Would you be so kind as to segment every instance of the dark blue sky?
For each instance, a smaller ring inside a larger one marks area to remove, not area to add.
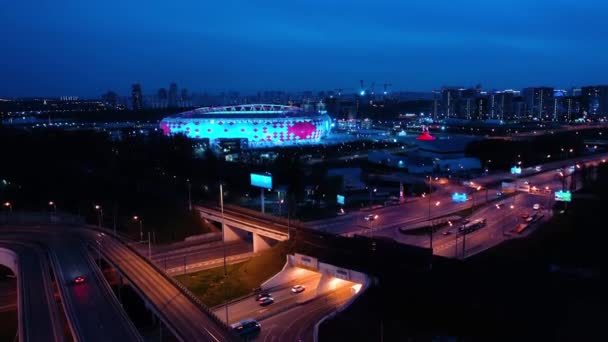
[[[234,89],[244,91],[272,89],[298,90],[315,89],[358,88],[359,79],[392,84],[395,89],[428,91],[443,85],[472,85],[480,83],[486,88],[518,88],[530,85],[553,85],[559,87],[587,84],[608,83],[608,3],[600,0],[520,0],[500,1],[478,0],[405,0],[401,1],[259,0],[180,0],[168,1],[120,0],[91,1],[77,0],[5,0],[0,8],[0,96],[71,95],[96,97],[109,88],[126,95],[132,82],[140,82],[145,93],[152,93],[173,81],[193,91]]]

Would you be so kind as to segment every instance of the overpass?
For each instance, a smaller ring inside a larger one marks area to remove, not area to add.
[[[37,226],[26,225],[17,227],[0,227],[0,242],[9,248],[0,249],[0,262],[8,264],[17,271],[18,286],[25,278],[13,264],[21,265],[23,261],[15,262],[16,258],[13,250],[22,243],[34,242],[45,247],[50,258],[52,267],[46,268],[46,274],[50,268],[54,271],[63,305],[75,341],[138,341],[142,339],[138,332],[114,295],[92,259],[87,247],[97,246],[97,240],[102,242],[100,251],[104,257],[140,296],[146,305],[167,327],[179,341],[231,341],[235,339],[228,327],[180,284],[138,253],[124,241],[111,235],[110,231],[80,226],[55,225]],[[42,337],[31,341],[44,340],[62,340],[62,338],[54,338],[51,330],[36,322],[53,322],[48,316],[32,319],[20,316],[19,322],[21,334],[34,334]],[[55,302],[31,301],[46,293],[51,287],[41,280],[32,280],[30,289],[23,298],[31,302],[34,314],[43,315]],[[72,281],[76,275],[85,275],[88,280],[84,286],[72,286]],[[43,266],[41,271],[31,268],[40,277],[44,275],[45,270]],[[34,258],[34,262],[39,262],[40,258]],[[20,312],[29,312],[20,308]]]
[[[253,248],[254,252],[261,251],[270,247],[277,241],[284,241],[289,239],[289,232],[291,228],[290,222],[285,222],[285,220],[280,218],[268,216],[248,209],[231,206],[225,206],[223,215],[221,209],[214,205],[197,205],[193,207],[199,214],[201,218],[218,223],[223,223],[224,237],[226,242],[247,239],[246,234],[250,232],[253,236]]]

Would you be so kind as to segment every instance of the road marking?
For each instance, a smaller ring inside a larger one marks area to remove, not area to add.
[[[203,328],[215,341],[219,342],[221,341],[206,328],[204,326]]]

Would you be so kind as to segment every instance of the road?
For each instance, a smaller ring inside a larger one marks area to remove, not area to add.
[[[131,283],[133,288],[149,303],[159,317],[178,338],[184,341],[227,341],[234,339],[223,324],[210,312],[206,312],[203,306],[194,301],[194,296],[189,296],[185,289],[181,288],[177,282],[152,265],[148,260],[124,243],[106,234],[102,239],[102,245],[101,252],[118,271]],[[79,231],[80,235],[90,242],[98,238],[97,232],[88,229]]]
[[[132,341],[143,340],[125,312],[80,240],[63,236],[55,236],[49,245],[56,258],[57,278],[63,295],[65,311],[75,330],[80,341]],[[87,280],[84,284],[76,285],[72,282],[76,276],[84,276]]]
[[[588,166],[602,162],[607,155],[601,155],[581,157],[574,160],[549,163],[541,166],[541,173],[532,168],[525,170],[526,175],[518,177],[538,187],[540,191],[532,193],[520,193],[502,198],[495,195],[503,189],[496,187],[484,188],[480,191],[468,186],[453,184],[438,187],[430,197],[412,199],[401,205],[381,208],[376,210],[355,212],[336,218],[314,222],[313,226],[317,229],[347,236],[359,235],[388,237],[405,244],[426,247],[430,247],[430,238],[428,234],[402,234],[398,228],[434,224],[438,222],[437,218],[458,212],[469,219],[486,218],[488,223],[482,230],[467,234],[466,238],[454,233],[456,229],[443,228],[433,234],[433,252],[438,255],[460,258],[478,253],[499,243],[510,237],[502,232],[507,234],[523,221],[520,215],[524,212],[532,214],[532,207],[536,202],[548,209],[553,205],[553,192],[562,187],[562,180],[556,170],[566,165],[570,166],[584,163]],[[465,192],[471,200],[463,203],[453,203],[451,197],[454,192]],[[481,178],[484,184],[497,183],[509,174],[498,174]],[[525,236],[542,222],[538,222],[518,236]],[[379,217],[375,220],[367,221],[363,218],[370,213]],[[543,222],[551,216],[551,212],[545,210],[538,214],[544,215]],[[461,251],[463,240],[465,240],[465,252]],[[545,187],[549,187],[551,193],[544,193]],[[499,203],[503,203],[500,210],[494,206]],[[478,207],[472,216],[472,206]],[[449,229],[453,234],[442,235]],[[479,179],[475,179],[474,184],[480,184]],[[458,253],[456,247],[457,243],[460,249]],[[429,208],[431,220],[429,221]]]
[[[207,261],[224,258],[224,247],[221,241],[192,245],[186,247],[160,253],[154,254],[152,256],[153,261],[164,270],[176,268],[183,268],[184,264],[188,266]],[[225,250],[227,256],[247,255],[251,253],[253,249],[251,243],[244,241],[234,241],[226,243]]]
[[[17,291],[16,287],[17,285],[15,279],[4,279],[0,281],[0,312],[7,311],[12,311],[17,309]]]
[[[33,273],[38,274],[38,279],[28,280],[27,284],[38,284],[38,288],[34,286],[26,286],[22,297],[35,304],[34,313],[43,313],[47,310],[57,310],[51,281],[43,277],[49,277],[49,272],[52,267],[61,297],[64,310],[73,335],[75,339],[85,341],[106,341],[109,337],[113,340],[132,341],[142,341],[141,337],[122,308],[90,257],[79,239],[63,235],[59,232],[49,229],[33,227],[1,227],[0,232],[0,238],[9,243],[12,247],[25,243],[33,244],[44,247],[50,257],[50,262],[46,262],[46,256],[39,252],[27,266]],[[35,322],[42,324],[60,320],[54,312],[51,318],[22,319],[26,322]],[[84,275],[87,279],[87,283],[77,286],[73,285],[73,279],[79,275]],[[59,327],[60,338],[56,337],[55,340],[63,340],[63,327]],[[45,331],[41,328],[34,327],[26,331]],[[42,301],[40,297],[46,293],[50,300]],[[43,263],[43,267],[36,267],[35,263]],[[51,335],[47,334],[42,340],[48,340]],[[28,259],[20,260],[20,265]]]
[[[323,296],[319,297],[304,305],[294,307],[278,315],[267,318],[260,322],[262,327],[260,335],[254,341],[273,342],[314,342],[314,327],[322,318],[341,307],[353,296],[350,286],[345,286],[335,291]]]
[[[259,319],[277,312],[281,312],[286,308],[295,306],[299,303],[312,299],[316,296],[316,290],[322,274],[311,272],[298,280],[289,282],[268,290],[267,292],[271,293],[275,302],[267,306],[260,306],[253,295],[228,305],[228,319],[231,324],[249,318]],[[307,287],[304,292],[297,294],[291,293],[291,287],[297,284]],[[213,309],[217,316],[225,320],[225,307],[221,306]]]
[[[39,242],[48,246],[62,294],[65,310],[76,339],[86,341],[139,341],[141,337],[128,328],[131,322],[120,306],[116,305],[116,299],[84,248],[88,246],[97,246],[97,240],[101,241],[101,254],[111,263],[116,266],[119,271],[154,309],[164,322],[181,341],[229,341],[233,338],[224,325],[210,313],[206,311],[175,282],[124,243],[108,235],[101,236],[97,230],[80,227],[63,227],[57,226],[25,227],[21,226],[16,228],[0,227],[0,239],[12,233],[13,241],[35,239]],[[85,275],[88,282],[79,286],[72,285],[73,278],[78,275]]]
[[[18,304],[19,326],[20,341],[47,341],[51,340],[60,341],[64,340],[63,328],[57,304],[54,297],[50,277],[48,260],[39,246],[29,241],[23,241],[15,242],[12,237],[0,234],[0,248],[10,249],[18,255],[17,286],[18,296],[13,297],[11,302]],[[14,290],[11,294],[17,294]]]

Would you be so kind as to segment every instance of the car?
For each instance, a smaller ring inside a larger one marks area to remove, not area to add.
[[[445,236],[446,236],[451,234],[452,232],[448,230],[446,231],[445,231],[441,234]]]
[[[300,293],[304,291],[305,289],[306,288],[302,285],[296,285],[291,288],[292,293]]]
[[[340,216],[344,215],[347,213],[344,211],[345,210],[341,208],[338,212],[337,210],[337,215]]]
[[[273,303],[274,303],[274,299],[271,297],[264,297],[259,300],[259,305],[262,306],[267,306]]]
[[[373,221],[377,219],[379,215],[369,214],[364,217],[364,219],[367,221]]]
[[[500,197],[504,194],[501,192],[497,192],[496,195],[498,197]]]
[[[272,297],[272,294],[267,292],[261,292],[256,295],[256,301],[259,301],[264,298],[268,297]]]
[[[240,336],[245,336],[253,334],[259,333],[261,329],[261,324],[257,321],[253,319],[248,319],[232,324],[231,326],[232,330],[238,334]]]
[[[534,211],[535,210],[539,210],[540,209],[540,205],[539,203],[535,203],[533,206]]]
[[[75,277],[73,281],[75,283],[73,284],[79,285],[85,283],[86,280],[84,276],[78,276],[76,277]]]
[[[521,217],[525,219],[529,217],[529,214],[527,213],[523,213],[522,212]]]

